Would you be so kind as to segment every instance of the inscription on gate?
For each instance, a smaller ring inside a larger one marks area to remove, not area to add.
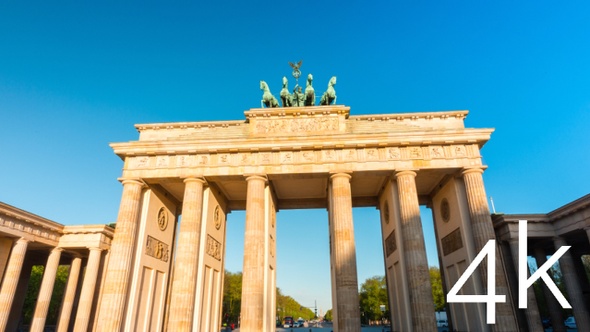
[[[457,229],[453,231],[446,236],[441,239],[441,242],[444,256],[445,256],[457,250],[462,249],[463,245],[461,237],[460,228],[457,228]]]

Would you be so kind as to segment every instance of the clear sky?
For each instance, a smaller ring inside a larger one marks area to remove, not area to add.
[[[278,97],[282,76],[290,77],[290,87],[295,86],[288,63],[303,60],[302,74],[313,73],[315,90],[323,91],[331,76],[337,76],[338,104],[350,105],[352,115],[453,110],[469,110],[466,127],[497,128],[482,152],[489,169],[483,174],[488,196],[492,196],[498,213],[545,213],[590,192],[590,146],[587,128],[590,124],[590,4],[586,1],[475,1],[268,1],[220,1],[167,3],[148,1],[53,2],[3,1],[0,5],[0,201],[64,224],[101,224],[115,222],[121,194],[121,161],[107,144],[135,140],[139,137],[133,125],[139,123],[244,119],[243,111],[260,106],[259,80],[265,80]],[[323,311],[331,308],[326,210],[308,211],[281,211],[278,216],[278,287],[305,306],[313,306],[315,300]],[[377,210],[360,208],[354,215],[359,281],[384,273]],[[227,269],[234,272],[241,270],[244,212],[234,211],[229,215]],[[435,251],[427,237],[430,264],[436,264]],[[433,222],[424,217],[425,229]]]

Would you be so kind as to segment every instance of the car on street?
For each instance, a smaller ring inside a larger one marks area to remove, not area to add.
[[[448,327],[448,321],[445,319],[441,319],[437,320],[437,327]]]
[[[284,318],[284,326],[285,328],[294,327],[294,322],[295,324],[293,317],[289,316],[288,316]]]
[[[564,321],[564,325],[568,328],[574,329],[577,328],[576,321],[575,322],[575,317],[571,316],[570,316]]]

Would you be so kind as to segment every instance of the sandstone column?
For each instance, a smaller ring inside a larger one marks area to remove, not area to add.
[[[102,249],[94,247],[89,249],[90,252],[87,265],[85,270],[83,283],[80,296],[74,328],[74,331],[84,332],[88,330],[89,320],[93,302],[97,279],[101,258]]]
[[[111,246],[110,257],[106,273],[98,319],[97,331],[120,331],[122,326],[132,266],[133,256],[133,252],[135,248],[141,203],[141,198],[143,183],[137,180],[129,179],[123,180],[123,192],[116,224],[116,228]]]
[[[333,255],[334,277],[336,285],[336,293],[337,319],[338,331],[352,332],[353,331],[360,331],[361,326],[360,317],[357,273],[356,252],[354,238],[354,232],[352,212],[352,204],[351,187],[350,183],[351,175],[346,173],[336,173],[331,176],[330,197],[332,201],[331,208],[332,206],[331,216],[333,233],[331,234],[333,243]]]
[[[8,263],[5,271],[1,289],[0,290],[0,331],[4,331],[7,325],[14,297],[19,280],[21,271],[24,261],[29,241],[23,238],[20,238],[13,244]]]
[[[32,332],[42,332],[44,329],[52,293],[61,254],[64,249],[56,247],[51,252],[49,256],[45,267],[34,314],[30,330]]]
[[[181,220],[178,236],[173,279],[171,294],[168,324],[168,331],[191,331],[193,324],[196,283],[198,267],[198,259],[200,244],[200,236],[203,202],[203,192],[205,181],[203,178],[199,178],[192,177],[184,180],[185,186]]]
[[[71,314],[75,298],[80,271],[81,267],[81,263],[82,259],[78,256],[77,256],[72,259],[69,270],[66,288],[59,318],[57,329],[58,332],[66,332],[68,331]]]
[[[462,173],[465,185],[468,206],[471,222],[475,250],[478,254],[489,240],[496,240],[486,195],[483,180],[483,169],[479,168],[466,168]],[[496,247],[496,261],[495,268],[496,294],[501,295],[506,295],[506,303],[496,303],[496,324],[491,326],[494,331],[506,331],[510,332],[518,330],[517,323],[508,287],[501,256],[497,244]],[[479,266],[478,269],[482,281],[485,294],[487,294],[487,260],[484,259]]]
[[[399,197],[400,213],[401,234],[406,270],[405,272],[408,277],[409,292],[411,308],[412,324],[414,331],[437,331],[436,323],[430,278],[420,214],[420,209],[415,179],[416,175],[415,171],[400,171],[395,174]]]
[[[265,195],[266,177],[259,175],[254,175],[246,177],[247,183],[246,216],[244,246],[243,278],[242,283],[241,320],[240,332],[257,332],[262,331],[263,326],[264,300],[264,273],[265,269],[264,262],[265,227],[264,223],[265,219]]]
[[[532,286],[527,289],[527,309],[523,309],[525,314],[529,331],[544,331],[542,324],[537,302],[535,296],[534,289]],[[510,239],[509,242],[511,253],[517,274],[519,270],[519,261],[520,257],[519,252],[519,239]],[[530,277],[530,272],[527,267],[527,278]]]
[[[575,268],[570,249],[559,259],[560,267],[569,298],[569,302],[571,305],[575,318],[578,331],[590,331],[590,314],[586,306]],[[557,251],[560,247],[568,245],[564,238],[555,236],[554,241],[555,248]]]
[[[553,332],[566,332],[566,329],[563,323],[564,319],[562,312],[562,309],[555,297],[544,282],[541,279],[541,287],[543,291],[544,298],[547,305],[551,320],[552,324]],[[547,260],[546,253],[544,249],[540,247],[534,248],[535,259],[538,267],[542,266]],[[547,272],[551,275],[551,269]]]

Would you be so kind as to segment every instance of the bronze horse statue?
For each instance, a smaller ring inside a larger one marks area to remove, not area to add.
[[[283,87],[280,93],[281,102],[283,107],[289,107],[293,106],[293,99],[288,89],[288,81],[286,77],[283,77]]]
[[[279,105],[277,99],[272,95],[268,86],[266,82],[261,80],[260,83],[260,89],[263,91],[262,102],[267,108],[279,107]]]
[[[334,75],[329,81],[327,90],[325,91],[320,100],[320,105],[329,105],[336,102],[336,95],[335,91],[334,86],[336,83],[336,78]]]
[[[305,98],[304,105],[307,106],[314,106],[315,104],[315,93],[314,89],[312,85],[313,78],[312,74],[308,74],[306,86],[305,91]]]

